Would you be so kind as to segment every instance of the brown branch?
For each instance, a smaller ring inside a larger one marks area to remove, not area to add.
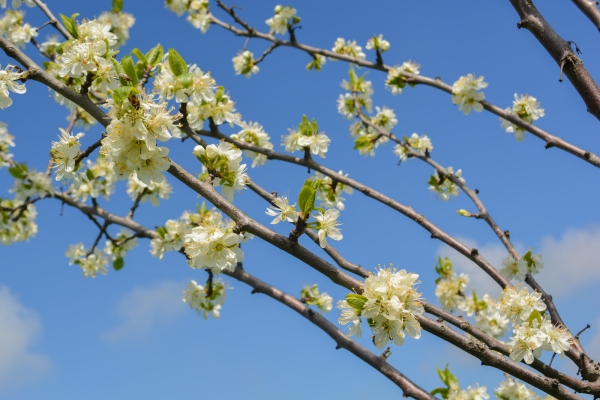
[[[274,43],[267,49],[266,49],[260,57],[254,61],[254,65],[257,65],[265,59],[265,57],[278,47],[279,47],[279,44],[275,43]]]
[[[381,373],[402,389],[404,397],[411,397],[417,399],[428,399],[432,400],[436,398],[426,391],[411,381],[387,362],[385,357],[378,356],[369,351],[358,343],[351,339],[325,318],[312,310],[306,305],[299,300],[263,282],[249,274],[243,268],[238,268],[232,273],[226,274],[254,288],[253,292],[263,293],[287,306],[301,315],[329,335],[336,343],[336,349],[343,348],[349,351]]]
[[[93,151],[101,146],[101,142],[106,136],[106,132],[103,132],[100,139],[91,145],[85,150],[78,153],[74,160],[76,165],[80,163],[83,159],[89,156]]]
[[[600,32],[600,11],[598,8],[598,2],[593,0],[572,0],[575,4],[589,19]]]
[[[111,122],[101,109],[91,101],[87,95],[83,95],[74,91],[69,87],[49,74],[41,68],[11,42],[0,36],[0,46],[8,56],[16,60],[26,69],[25,78],[34,80],[42,83],[77,104],[89,113],[96,120],[105,127]]]
[[[414,383],[392,366],[383,358],[374,354],[348,337],[333,324],[319,314],[313,311],[297,299],[281,291],[249,274],[242,268],[238,267],[233,273],[224,269],[223,273],[252,287],[254,293],[263,293],[296,311],[330,336],[336,343],[338,348],[344,348],[371,366],[389,379],[402,389],[404,395],[418,399],[425,399],[432,400],[436,398]],[[98,207],[94,208],[83,203],[72,200],[69,196],[56,192],[54,197],[59,199],[88,215],[97,215],[103,217],[108,222],[123,226],[135,232],[135,236],[151,239],[159,236],[154,231],[146,228],[133,220],[116,216]]]
[[[519,15],[521,19],[517,24],[517,28],[524,28],[530,31],[565,73],[587,106],[587,111],[600,120],[600,89],[586,69],[583,63],[572,50],[570,44],[561,37],[544,18],[534,5],[532,0],[509,0]]]
[[[317,54],[387,73],[392,67],[378,64],[370,61],[357,59],[348,55],[335,53],[335,52],[277,38],[273,35],[263,33],[256,31],[251,32],[237,28],[220,20],[211,15],[211,19],[214,24],[232,32],[237,36],[254,37],[276,43],[280,46],[292,47],[305,52],[313,57]],[[520,119],[520,118],[505,111],[504,109],[486,101],[480,102],[486,110],[494,114],[507,120],[546,142],[546,148],[555,147],[567,152],[599,168],[600,168],[600,157],[588,151],[582,149],[568,142]],[[452,87],[438,79],[431,78],[421,75],[416,75],[403,71],[400,73],[409,83],[426,85],[443,91],[452,95]]]
[[[148,187],[144,187],[142,191],[136,198],[126,217],[126,218],[131,219],[133,218],[134,214],[138,207],[143,196],[147,193],[148,189]]]
[[[49,19],[49,23],[62,34],[65,39],[70,40],[74,38],[71,35],[57,19],[49,9],[46,4],[39,0],[33,0],[34,2],[42,11]]]
[[[241,141],[235,140],[219,132],[212,132],[203,130],[198,132],[203,135],[227,141],[234,144],[239,148],[253,151],[265,155],[270,159],[283,161],[307,167],[319,172],[332,178],[332,180],[340,182],[355,189],[367,196],[372,198],[385,205],[399,212],[420,225],[431,234],[431,238],[438,239],[445,243],[472,261],[481,268],[489,275],[503,288],[510,285],[507,279],[477,252],[463,244],[447,233],[443,231],[434,224],[428,221],[424,215],[417,213],[411,206],[406,206],[387,196],[355,180],[349,178],[319,164],[315,161],[291,156],[266,149]]]

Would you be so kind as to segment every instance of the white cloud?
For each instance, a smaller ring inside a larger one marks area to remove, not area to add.
[[[36,338],[41,332],[41,324],[37,314],[21,304],[16,296],[12,294],[6,286],[0,286],[0,388],[28,383],[44,377],[50,370],[51,364],[47,356],[33,352],[31,348]]]
[[[542,254],[545,266],[537,279],[550,294],[557,295],[564,295],[585,284],[600,279],[600,226],[595,226],[587,229],[568,229],[559,240],[552,237],[546,237],[542,239],[540,248],[533,250]]]
[[[536,278],[545,290],[554,296],[566,295],[581,286],[600,279],[600,226],[594,226],[590,228],[568,229],[559,240],[549,236],[542,238],[540,245],[533,248],[534,253],[543,254],[544,267]],[[438,251],[438,255],[450,257],[454,264],[457,272],[464,272],[470,275],[471,281],[467,291],[475,287],[478,293],[488,293],[495,296],[500,292],[499,286],[475,264],[446,245],[442,245]],[[499,243],[480,245],[473,240],[459,237],[456,238],[467,246],[477,248],[482,256],[498,269],[501,268],[501,262],[508,254],[507,250]],[[515,244],[516,249],[522,253],[525,247],[520,244]]]
[[[117,313],[121,317],[122,321],[120,325],[103,335],[103,338],[109,341],[116,341],[143,334],[149,332],[154,325],[165,320],[173,319],[177,315],[186,309],[182,299],[182,294],[185,284],[174,282],[163,282],[149,287],[136,287],[128,294],[122,297],[117,306]]]

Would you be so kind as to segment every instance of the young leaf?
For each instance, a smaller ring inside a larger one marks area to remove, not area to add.
[[[138,79],[136,70],[132,59],[130,56],[127,56],[122,59],[121,63],[124,71],[131,80],[131,86],[137,86],[138,82]]]
[[[367,301],[367,297],[357,294],[352,294],[352,293],[346,295],[346,299],[347,303],[360,313],[363,309],[365,304]]]
[[[187,65],[181,55],[177,51],[170,47],[169,51],[169,55],[168,59],[170,68],[173,74],[177,77],[187,72]]]
[[[113,268],[117,271],[121,270],[122,269],[124,265],[124,261],[122,257],[118,257],[113,263]]]
[[[158,44],[148,52],[145,57],[148,65],[153,66],[157,64],[162,58],[164,54],[164,52],[163,47],[159,44]]]
[[[115,89],[112,94],[112,96],[115,102],[119,104],[122,104],[125,99],[127,99],[132,91],[133,87],[129,86],[124,86]]]
[[[111,12],[114,13],[118,13],[122,11],[124,1],[122,0],[113,0]]]
[[[188,88],[192,86],[193,82],[193,75],[190,73],[185,73],[180,75],[176,78],[178,82],[182,83],[181,84],[184,88]]]
[[[533,321],[536,320],[538,321],[538,327],[541,326],[542,322],[542,317],[539,311],[537,310],[533,310],[528,319],[529,325],[531,326],[533,325]]]
[[[133,54],[138,57],[139,60],[142,61],[143,64],[147,66],[148,62],[145,55],[137,48],[135,48],[130,52]]]
[[[21,179],[22,180],[26,178],[28,173],[28,168],[26,164],[22,163],[15,165],[15,166],[8,169],[10,175],[17,179]]]

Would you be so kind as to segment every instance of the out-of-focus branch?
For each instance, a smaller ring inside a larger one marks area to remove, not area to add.
[[[213,16],[211,16],[212,23],[232,32],[236,35],[251,38],[257,38],[278,44],[281,47],[285,46],[295,48],[304,51],[312,56],[320,55],[355,64],[364,67],[385,72],[389,71],[391,67],[383,64],[379,64],[369,61],[354,58],[345,54],[339,54],[331,51],[310,46],[301,43],[283,40],[277,38],[273,35],[260,32],[253,29],[251,31],[240,29],[230,24],[224,22]],[[502,108],[483,100],[481,103],[486,110],[509,121],[515,125],[520,127],[526,131],[543,140],[546,144],[546,149],[556,147],[584,160],[600,169],[600,157],[590,152],[580,148],[531,124],[524,121],[518,117],[507,112]],[[401,70],[401,75],[406,78],[407,82],[414,84],[421,84],[433,87],[443,91],[452,95],[452,87],[439,79],[435,79],[420,75],[415,75]]]
[[[569,79],[585,103],[588,111],[598,119],[600,119],[600,89],[585,67],[582,61],[572,50],[569,42],[565,41],[552,27],[544,18],[535,6],[532,0],[509,0],[519,15],[521,19],[517,24],[517,28],[524,28],[530,31],[560,67],[561,69]]]
[[[598,8],[598,2],[593,0],[572,0],[575,4],[590,20],[600,32],[600,11]]]

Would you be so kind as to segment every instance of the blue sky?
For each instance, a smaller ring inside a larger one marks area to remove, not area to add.
[[[231,287],[220,320],[202,320],[181,301],[181,292],[189,280],[205,281],[205,272],[190,269],[179,254],[167,254],[162,262],[150,257],[146,240],[127,256],[124,270],[85,280],[77,266],[69,266],[64,252],[70,243],[92,243],[97,233],[90,221],[75,210],[50,199],[38,203],[39,234],[29,242],[0,248],[0,397],[19,400],[47,398],[74,399],[211,397],[257,399],[343,398],[348,399],[398,395],[397,387],[347,352],[334,350],[334,341],[306,321],[264,295],[253,295],[242,283],[226,280]],[[592,328],[581,337],[593,358],[600,359],[600,321],[598,285],[600,281],[600,226],[598,170],[558,149],[545,150],[542,142],[529,134],[521,144],[501,129],[497,116],[483,112],[464,116],[451,102],[449,95],[428,87],[409,88],[395,98],[384,87],[385,74],[363,70],[375,86],[374,105],[392,107],[399,119],[396,135],[427,134],[434,144],[433,157],[443,165],[461,168],[470,187],[479,189],[481,199],[502,229],[509,229],[520,251],[532,245],[547,263],[539,278],[553,294],[564,319],[575,332],[590,322]],[[327,2],[305,1],[294,4],[303,23],[296,37],[303,43],[330,49],[337,37],[357,40],[363,47],[369,37],[381,33],[392,44],[383,61],[392,65],[411,59],[422,65],[421,74],[452,83],[467,72],[486,76],[486,99],[502,107],[511,106],[514,93],[530,94],[540,101],[547,114],[536,125],[594,153],[600,153],[597,120],[589,113],[569,82],[558,83],[559,68],[529,32],[515,28],[519,18],[508,2],[465,1],[459,2]],[[303,114],[315,119],[333,142],[323,163],[413,207],[444,230],[477,247],[496,267],[507,254],[484,222],[457,216],[456,209],[475,210],[464,194],[444,204],[426,191],[431,168],[415,159],[398,166],[391,145],[379,147],[376,158],[364,158],[353,151],[347,122],[335,109],[341,81],[347,77],[348,64],[329,61],[321,72],[304,70],[311,57],[291,49],[277,49],[260,65],[261,73],[249,79],[234,74],[231,59],[244,46],[244,40],[213,26],[205,36],[165,8],[162,1],[125,0],[125,9],[138,19],[122,55],[137,47],[145,52],[158,43],[178,50],[188,63],[198,64],[228,90],[244,120],[261,122],[279,151],[279,137],[300,122]],[[495,293],[492,281],[413,222],[356,192],[348,198],[341,219],[344,239],[335,245],[346,258],[370,270],[388,262],[421,275],[423,296],[435,304],[433,263],[438,255],[447,255],[483,289]],[[50,147],[68,115],[39,83],[28,82],[26,96],[13,95],[14,105],[0,113],[16,140],[15,159],[44,170]],[[479,381],[491,393],[503,376],[499,371],[481,368],[478,361],[425,333],[419,341],[408,340],[403,347],[395,347],[389,361],[429,391],[439,385],[435,369],[449,364],[465,387]],[[347,293],[307,267],[256,238],[245,246],[245,269],[286,292],[297,295],[304,284],[317,283],[337,300]],[[583,52],[581,58],[592,75],[600,78],[597,30],[570,1],[547,0],[537,6],[564,39],[575,41]],[[272,160],[266,167],[250,170],[250,177],[266,189],[295,196],[307,176],[305,169]],[[203,201],[168,175],[174,189],[171,198],[155,208],[146,203],[135,217],[149,228],[160,225]],[[91,18],[110,8],[110,1],[48,0],[52,12]],[[276,3],[236,0],[241,16],[263,31]],[[268,224],[264,202],[247,190],[236,198],[235,203],[257,221]],[[192,143],[168,142],[171,157],[194,173],[201,167],[191,154]],[[122,182],[109,202],[99,202],[116,214],[124,215],[131,204]],[[13,182],[6,170],[0,170],[0,194],[6,197]],[[27,9],[27,18],[34,27],[46,21],[38,9]],[[248,47],[257,57],[269,44],[252,40]],[[96,127],[85,134],[84,146],[96,141],[101,131]],[[571,363],[556,359],[555,365],[574,373]],[[28,44],[27,53],[41,62],[34,48]],[[319,254],[320,249],[303,237],[306,246]],[[286,235],[289,228],[280,224],[273,229]],[[39,36],[51,34],[51,27],[44,27]],[[360,342],[377,352],[366,337]],[[222,20],[227,18],[214,7],[213,11]],[[2,66],[10,61],[0,55]],[[335,309],[327,318],[337,319]]]

